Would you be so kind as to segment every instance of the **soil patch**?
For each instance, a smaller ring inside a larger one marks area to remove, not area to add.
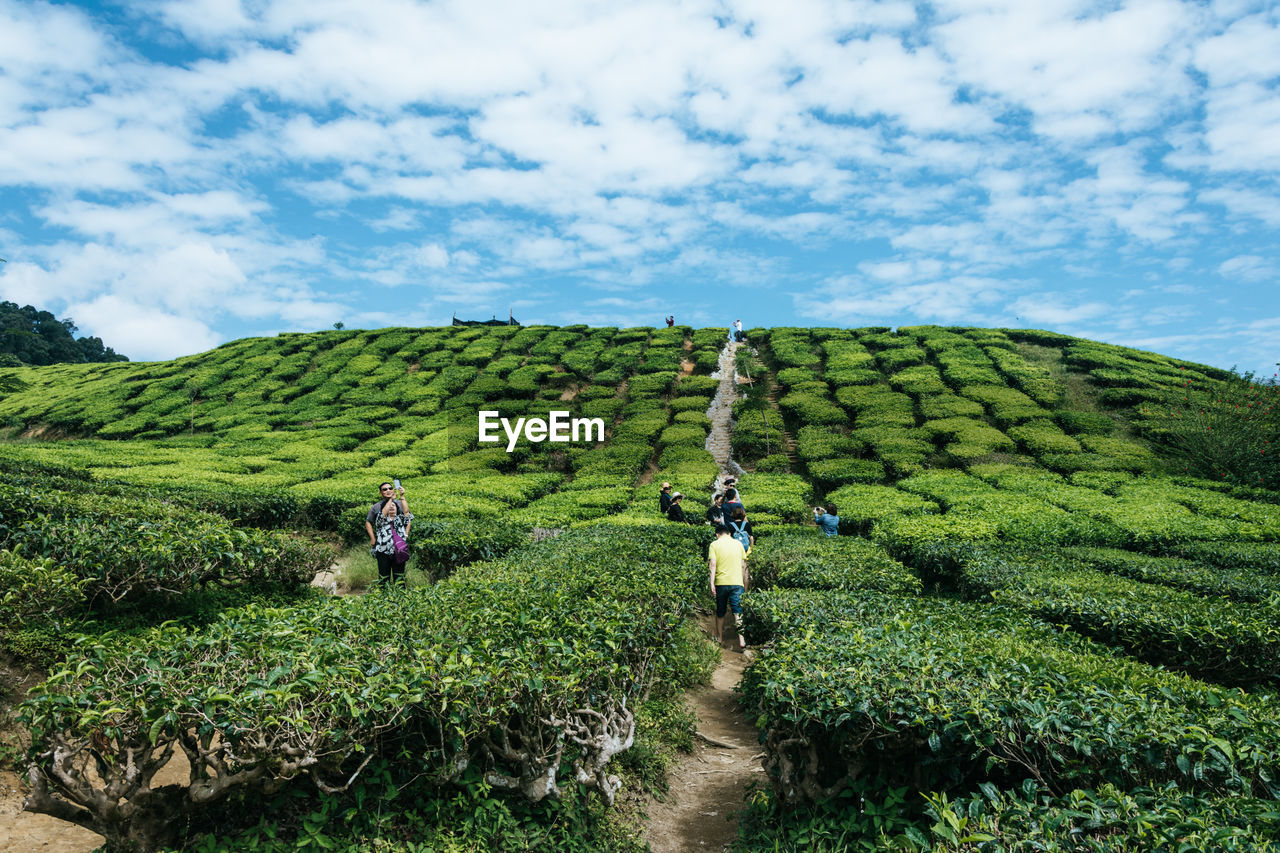
[[[689,697],[698,719],[698,744],[692,754],[682,758],[669,774],[669,790],[662,801],[653,801],[648,808],[646,839],[654,853],[684,853],[689,850],[716,853],[726,850],[738,836],[738,814],[744,807],[749,783],[763,779],[762,754],[755,728],[749,724],[738,707],[734,690],[751,658],[751,651],[745,654],[730,650],[738,640],[730,627],[721,650],[722,661],[713,674],[711,684],[692,693]],[[711,617],[705,617],[704,628],[711,629]]]
[[[87,853],[100,847],[106,841],[103,837],[73,824],[52,817],[21,811],[24,793],[17,775],[6,771],[0,771],[0,850],[9,853],[36,851],[43,853]]]

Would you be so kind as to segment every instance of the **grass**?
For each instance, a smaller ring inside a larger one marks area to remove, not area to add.
[[[368,545],[355,545],[346,550],[336,561],[333,571],[338,591],[343,594],[361,594],[378,583],[378,570],[376,560],[370,555]],[[416,556],[410,559],[406,571],[407,586],[415,588],[431,585],[430,575],[416,567]]]

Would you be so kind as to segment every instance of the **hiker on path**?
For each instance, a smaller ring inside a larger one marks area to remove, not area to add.
[[[724,523],[724,515],[722,506],[723,498],[723,493],[718,493],[713,496],[712,503],[705,515],[706,520],[714,526]]]
[[[681,506],[681,502],[684,496],[682,493],[676,492],[671,495],[671,502],[667,512],[668,520],[684,523],[691,523],[686,516]]]
[[[372,550],[378,564],[380,582],[385,585],[398,582],[403,583],[405,576],[405,564],[408,559],[407,545],[413,515],[407,512],[400,513],[397,500],[387,500],[375,523],[375,543]]]
[[[738,637],[738,651],[745,650],[746,644],[742,632],[742,615],[741,596],[749,587],[749,572],[746,566],[745,551],[740,543],[730,535],[729,527],[719,524],[716,529],[716,538],[709,547],[709,589],[716,602],[716,618],[714,624],[713,637],[718,645],[722,642],[724,625],[728,611],[732,610]]]
[[[725,489],[722,507],[724,514],[726,518],[732,518],[734,511],[740,508],[745,514],[745,506],[740,502],[737,488],[729,487]]]
[[[669,315],[665,318],[666,326],[669,328],[674,327],[675,323],[673,315]]]
[[[835,504],[831,503],[827,503],[824,507],[814,507],[814,519],[816,524],[822,529],[826,536],[833,537],[838,535],[838,527],[840,519],[837,513],[837,508]]]
[[[668,481],[661,484],[659,498],[660,512],[666,514],[670,508],[672,500],[671,489],[671,485]]]
[[[738,508],[733,510],[730,516],[726,517],[725,524],[729,529],[730,535],[743,546],[748,555],[754,544],[754,535],[752,522],[748,520],[744,509]]]
[[[743,326],[741,319],[735,319],[733,324],[734,336],[734,340],[740,343],[745,340]]]

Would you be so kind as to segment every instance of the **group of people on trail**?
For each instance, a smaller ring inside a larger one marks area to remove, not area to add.
[[[746,561],[755,541],[754,532],[736,486],[736,477],[725,478],[723,491],[715,494],[705,514],[705,521],[713,526],[716,534],[708,553],[709,589],[716,602],[716,615],[713,632],[713,639],[720,644],[731,611],[737,630],[737,642],[739,651],[746,649],[741,629],[742,608],[741,596],[749,587],[749,572]],[[659,492],[659,510],[670,520],[682,523],[698,524],[686,515],[681,505],[685,495],[673,491],[670,482],[662,482]]]
[[[736,478],[731,477],[724,479],[724,490],[714,495],[710,506],[705,513],[705,521],[713,526],[716,536],[708,551],[709,589],[716,602],[713,638],[717,643],[721,643],[729,612],[732,612],[737,632],[738,650],[744,650],[746,646],[741,628],[742,616],[741,596],[749,587],[749,571],[747,561],[755,542],[754,531],[738,492]],[[670,482],[662,482],[659,492],[659,509],[669,520],[693,524],[698,522],[689,519],[681,505],[684,495],[673,491]],[[827,536],[838,536],[840,519],[835,504],[829,502],[813,509],[815,525]]]
[[[413,515],[409,511],[404,488],[397,482],[384,482],[379,485],[380,499],[371,505],[367,514],[365,527],[369,538],[370,552],[377,562],[380,582],[384,584],[405,583],[405,565],[409,559],[408,542]]]

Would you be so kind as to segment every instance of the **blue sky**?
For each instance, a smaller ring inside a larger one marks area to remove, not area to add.
[[[412,2],[405,0],[162,0],[93,4],[0,1],[0,258],[0,298],[47,307],[135,359],[175,357],[245,335],[326,328],[438,324],[513,312],[523,322],[657,325],[668,312],[690,325],[902,325],[928,323],[1042,327],[1270,375],[1280,357],[1280,15],[1272,2],[825,2]]]

